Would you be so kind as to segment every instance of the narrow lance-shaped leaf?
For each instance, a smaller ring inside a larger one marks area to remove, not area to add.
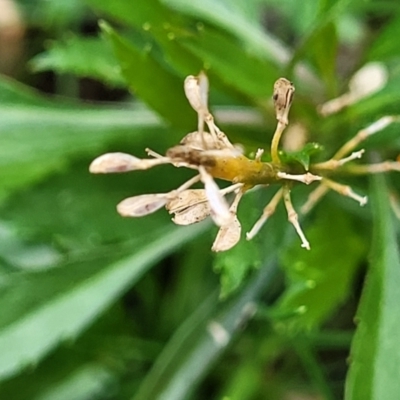
[[[0,155],[0,199],[14,190],[35,182],[67,165],[73,157],[89,154],[93,157],[96,152],[100,152],[109,141],[121,138],[125,138],[128,134],[137,139],[152,131],[158,135],[162,134],[161,122],[154,113],[147,110],[138,108],[134,110],[128,107],[92,106],[75,102],[60,101],[56,102],[39,95],[26,87],[10,80],[0,79],[0,134],[1,138]]]
[[[71,273],[62,267],[53,273],[59,274],[59,279],[64,280],[67,290],[59,293],[45,303],[18,315],[13,315],[14,321],[0,324],[0,378],[10,377],[28,365],[36,363],[63,340],[77,336],[80,332],[93,322],[103,311],[135,282],[139,279],[146,270],[159,259],[172,251],[178,246],[192,239],[205,230],[208,225],[197,225],[196,227],[161,230],[155,233],[147,245],[128,258],[99,269],[90,276],[82,276],[82,272],[76,272],[82,279],[75,278],[76,282],[71,288],[68,279],[63,279],[63,273]],[[11,294],[0,299],[0,307],[10,307],[10,298],[16,298]],[[17,339],[19,346],[15,345]]]
[[[177,76],[173,74],[157,61],[149,51],[145,49],[140,49],[117,34],[110,26],[104,22],[100,24],[105,35],[111,42],[113,46],[115,54],[121,65],[122,73],[126,80],[130,89],[164,118],[175,126],[186,128],[195,126],[196,117],[184,95],[182,80]]]
[[[400,349],[398,344],[400,335],[400,305],[399,298],[400,276],[400,259],[395,229],[388,200],[388,192],[382,177],[374,177],[372,186],[373,192],[372,202],[375,227],[371,262],[356,319],[357,323],[357,329],[352,345],[350,359],[350,368],[346,383],[345,400],[366,400],[397,399],[400,392]]]

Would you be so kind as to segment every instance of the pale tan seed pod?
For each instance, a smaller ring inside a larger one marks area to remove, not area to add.
[[[165,206],[168,200],[168,194],[147,194],[145,195],[140,195],[124,199],[117,206],[117,210],[120,215],[126,217],[140,217],[148,215],[156,211]]]
[[[210,216],[211,210],[208,202],[204,202],[189,207],[181,211],[175,213],[175,215],[172,220],[175,224],[180,225],[189,225],[200,222]]]
[[[241,225],[239,221],[235,215],[230,223],[221,227],[214,242],[212,247],[212,251],[217,252],[226,251],[230,249],[236,245],[240,239],[241,235]]]
[[[388,71],[386,67],[383,63],[377,62],[372,62],[365,65],[354,74],[349,83],[349,88],[352,95],[354,101],[358,101],[363,98],[367,97],[380,90],[385,86],[388,80]]]
[[[141,160],[129,154],[118,152],[114,153],[108,153],[98,157],[94,160],[92,162],[89,167],[89,171],[96,174],[101,173],[120,173],[142,168],[136,168],[141,164]]]
[[[203,132],[195,131],[188,134],[181,140],[180,144],[191,148],[197,150],[204,150],[211,149],[220,148],[224,144],[216,140],[209,132]]]
[[[288,116],[291,104],[292,104],[295,89],[294,85],[290,81],[285,78],[279,78],[274,85],[273,97],[276,115],[277,120],[284,125],[288,125]]]
[[[186,78],[184,82],[184,88],[185,94],[190,104],[195,111],[199,114],[205,115],[208,114],[207,98],[208,96],[208,78],[203,74],[201,74],[197,77],[191,75]]]
[[[179,193],[176,197],[172,199],[166,204],[166,208],[170,213],[174,213],[179,212],[190,206],[200,203],[208,201],[206,193],[204,189],[188,189]]]
[[[182,192],[175,198],[170,201],[165,205],[170,214],[175,214],[174,218],[172,219],[175,224],[180,225],[188,225],[202,221],[210,215],[210,208],[206,194],[205,189],[190,189]]]
[[[365,98],[370,96],[383,88],[387,84],[388,78],[388,72],[386,67],[383,63],[377,62],[372,62],[365,65],[353,75],[349,83],[349,91],[340,96],[321,105],[318,109],[321,115],[326,116],[330,115]]]

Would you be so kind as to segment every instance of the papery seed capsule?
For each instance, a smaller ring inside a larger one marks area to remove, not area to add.
[[[175,214],[175,215],[172,221],[178,225],[189,225],[203,220],[210,215],[210,208],[206,194],[205,189],[189,189],[182,192],[175,198],[166,204],[166,208],[170,214]]]
[[[113,153],[108,153],[98,157],[90,164],[89,171],[92,173],[118,173],[130,171],[137,169],[137,165],[141,160],[129,154],[118,152]]]
[[[214,242],[212,247],[212,251],[219,252],[228,250],[236,245],[240,239],[241,233],[241,225],[239,221],[236,216],[235,216],[230,223],[226,225],[221,227]]]
[[[277,120],[286,126],[288,123],[288,115],[293,98],[294,93],[295,89],[293,84],[285,78],[280,78],[274,83],[274,88],[273,97],[276,115]]]
[[[191,206],[190,206],[185,209],[175,213],[175,215],[172,220],[175,224],[180,225],[188,225],[196,223],[201,221],[205,219],[210,216],[211,210],[208,202],[204,202]]]
[[[184,88],[185,94],[190,104],[195,111],[200,114],[208,114],[208,111],[206,97],[208,96],[204,96],[204,83],[202,83],[203,87],[201,87],[199,78],[191,75],[185,79],[184,84]]]
[[[148,215],[158,210],[163,207],[167,203],[168,199],[166,194],[149,194],[145,195],[140,195],[124,199],[117,206],[117,210],[119,214],[125,217],[139,217]]]

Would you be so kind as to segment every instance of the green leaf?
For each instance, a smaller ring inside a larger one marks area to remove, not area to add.
[[[372,61],[384,61],[398,58],[400,55],[399,45],[398,47],[396,38],[398,38],[400,34],[400,15],[399,10],[393,17],[389,23],[385,24],[383,28],[377,37],[369,47],[366,55],[366,59]]]
[[[232,2],[208,0],[193,0],[189,2],[184,0],[161,0],[161,2],[170,8],[179,12],[197,19],[201,19],[226,31],[243,42],[246,48],[262,57],[275,62],[278,66],[287,61],[289,57],[289,53],[287,49],[273,37],[265,33],[261,27],[261,24],[254,24],[254,22],[247,19],[241,10]]]
[[[400,70],[394,70],[390,75],[387,83],[384,88],[370,96],[363,99],[351,106],[346,111],[346,118],[350,120],[359,117],[357,118],[363,117],[367,122],[372,122],[374,118],[377,119],[383,115],[397,115],[400,102],[400,95],[397,89],[400,83]]]
[[[337,93],[336,64],[338,48],[338,41],[335,23],[331,22],[318,29],[318,34],[314,35],[310,40],[307,51],[309,53],[314,64],[317,68],[318,74],[324,82],[329,97],[334,97]]]
[[[374,230],[373,246],[371,252],[371,260],[356,319],[357,323],[357,330],[352,345],[350,359],[350,367],[346,383],[346,400],[378,400],[382,399],[393,400],[397,399],[400,391],[400,351],[397,338],[400,334],[400,307],[398,297],[400,282],[400,259],[395,225],[388,200],[389,194],[382,177],[374,177],[372,181]]]
[[[289,65],[289,70],[291,70],[302,57],[311,49],[314,53],[316,57],[320,56],[321,60],[316,59],[316,60],[320,67],[329,69],[323,72],[325,76],[326,83],[330,84],[327,80],[329,76],[334,75],[334,71],[332,70],[335,66],[334,62],[331,66],[330,62],[334,60],[334,54],[336,53],[337,41],[333,23],[343,14],[350,4],[350,0],[328,1],[324,0],[320,0],[319,5],[319,12],[315,19],[304,35],[300,44],[293,55]],[[318,51],[322,51],[322,54],[318,55]],[[327,58],[326,62],[322,59],[326,57]]]
[[[125,137],[142,138],[152,132],[158,135],[162,134],[160,122],[155,115],[147,110],[138,108],[133,110],[128,107],[92,106],[76,102],[58,101],[53,101],[40,96],[23,86],[2,78],[0,82],[0,200],[16,189],[24,187],[66,167],[72,159],[79,156],[88,155],[92,157],[106,148],[106,144]]]
[[[81,0],[62,0],[54,2],[49,2],[45,0],[38,0],[33,2],[29,0],[20,0],[17,5],[22,7],[24,12],[24,20],[28,22],[28,26],[34,26],[43,29],[64,31],[72,26],[79,24],[79,21],[84,20],[87,11],[85,6]]]
[[[157,61],[148,50],[136,48],[133,44],[120,36],[108,25],[103,22],[101,26],[106,37],[111,41],[117,58],[121,65],[122,72],[131,90],[136,94],[165,119],[177,127],[192,129],[196,126],[196,115],[190,106],[184,94],[183,87],[183,79],[173,74]]]
[[[176,40],[183,48],[187,50],[194,56],[200,57],[207,69],[212,75],[216,74],[221,81],[226,85],[234,88],[240,91],[254,101],[254,98],[264,101],[271,96],[272,87],[274,82],[278,77],[276,67],[258,55],[257,56],[247,51],[236,38],[223,32],[219,32],[211,27],[205,26],[195,34],[189,35],[176,36]]]
[[[354,277],[365,250],[363,243],[357,236],[356,232],[349,220],[348,215],[335,209],[324,206],[315,220],[314,225],[307,229],[306,233],[311,245],[311,250],[307,252],[298,245],[297,241],[284,255],[282,261],[287,274],[288,286],[277,304],[276,313],[283,315],[292,315],[292,317],[279,322],[281,328],[290,331],[300,329],[310,329],[316,327],[326,320],[345,300],[349,294]]]
[[[137,249],[131,256],[116,262],[107,263],[107,256],[96,262],[83,263],[79,262],[40,274],[15,274],[4,283],[0,296],[0,306],[3,311],[0,317],[0,377],[4,379],[20,371],[27,366],[36,363],[63,340],[75,338],[97,318],[108,307],[141,277],[155,262],[197,236],[208,227],[203,224],[186,229],[176,228],[159,229],[147,234],[143,234],[141,240],[133,248]]]
[[[307,171],[310,164],[310,157],[315,154],[323,150],[322,146],[317,143],[307,143],[300,151],[296,152],[289,152],[281,151],[280,156],[281,160],[285,163],[290,163],[297,162],[301,164]]]
[[[269,254],[261,268],[250,281],[238,294],[223,305],[218,302],[216,293],[209,296],[183,323],[176,331],[156,361],[153,367],[143,381],[138,393],[134,396],[134,400],[161,399],[170,399],[179,400],[187,399],[201,380],[210,369],[239,331],[241,326],[251,318],[255,310],[251,307],[271,284],[276,273],[273,254]]]
[[[110,47],[108,46],[107,42],[99,38],[87,38],[76,36],[71,36],[63,41],[52,42],[47,51],[36,56],[32,59],[30,63],[34,72],[38,72],[52,70],[61,73],[70,73],[82,77],[87,77],[99,80],[111,86],[124,87],[126,84],[120,73],[119,66]]]
[[[175,16],[170,14],[165,7],[161,5],[158,0],[136,0],[135,2],[131,2],[123,0],[115,0],[111,2],[107,0],[85,0],[86,3],[90,5],[95,9],[107,14],[118,20],[138,29],[143,29],[143,25],[150,26],[161,26]]]

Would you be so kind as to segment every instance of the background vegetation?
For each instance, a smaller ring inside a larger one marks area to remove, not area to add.
[[[156,399],[294,400],[299,399],[396,400],[400,392],[400,327],[398,225],[388,200],[400,191],[397,173],[347,180],[358,192],[370,196],[365,208],[337,194],[329,194],[302,222],[312,250],[302,250],[281,207],[253,242],[243,241],[229,252],[215,256],[209,250],[217,229],[207,222],[187,228],[175,228],[164,211],[136,221],[119,217],[114,206],[126,196],[172,190],[188,176],[167,166],[128,175],[90,176],[87,168],[93,158],[107,151],[124,151],[143,157],[145,146],[162,153],[196,126],[195,116],[183,95],[183,77],[206,69],[211,82],[211,104],[218,121],[233,142],[243,143],[247,153],[268,145],[276,124],[270,99],[273,82],[282,75],[292,79],[297,87],[290,120],[305,126],[309,140],[323,145],[323,151],[315,156],[325,159],[360,129],[384,115],[400,114],[400,45],[400,5],[397,1],[371,0],[304,1],[292,0],[56,0],[1,0],[0,29],[0,153],[0,398],[17,400]],[[372,61],[380,61],[388,70],[388,84],[376,93],[325,119],[316,112],[316,106],[347,91],[348,80],[361,66]],[[400,149],[399,126],[395,124],[365,142],[366,160],[395,159]],[[246,231],[274,192],[272,188],[247,195],[238,212]],[[303,203],[309,188],[298,187],[293,193],[295,206]]]

